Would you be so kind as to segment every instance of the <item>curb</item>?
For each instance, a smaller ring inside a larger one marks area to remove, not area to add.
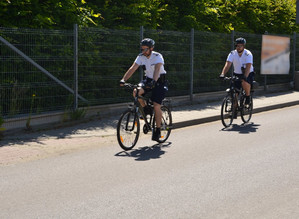
[[[173,125],[173,129],[177,129],[182,128],[189,126],[197,125],[207,123],[216,121],[221,120],[220,113],[219,111],[219,115],[211,116],[208,117],[191,120],[184,121],[175,123]],[[298,101],[294,101],[278,104],[263,107],[255,108],[257,109],[253,109],[253,114],[272,110],[278,109],[286,107],[290,107],[292,106],[299,105],[299,99]]]

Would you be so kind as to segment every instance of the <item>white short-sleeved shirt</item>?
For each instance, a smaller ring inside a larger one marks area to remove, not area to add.
[[[162,63],[162,65],[160,69],[160,74],[166,74],[166,72],[164,68],[164,61],[163,57],[160,53],[153,51],[152,52],[150,58],[148,58],[141,53],[142,54],[139,54],[135,60],[135,63],[139,65],[144,65],[145,67],[145,71],[146,77],[153,79],[154,72],[155,68],[155,65],[159,63]]]
[[[245,48],[241,57],[239,56],[237,51],[235,50],[231,51],[227,58],[227,61],[232,62],[234,67],[234,73],[238,74],[242,74],[241,66],[245,68],[247,63],[251,63],[252,64],[250,70],[250,72],[252,72],[254,71],[253,64],[253,56],[251,52],[248,50],[246,49]]]

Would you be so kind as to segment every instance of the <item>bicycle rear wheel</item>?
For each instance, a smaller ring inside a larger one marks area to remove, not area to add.
[[[233,104],[232,97],[230,96],[226,96],[223,100],[221,108],[221,120],[224,127],[228,127],[232,124],[233,118],[233,113],[234,115],[233,108]]]
[[[170,109],[166,106],[163,106],[162,104],[161,108],[162,114],[161,129],[160,127],[161,133],[161,137],[160,137],[158,142],[161,143],[165,142],[169,137],[171,132],[172,126],[172,117]],[[156,124],[155,117],[153,119],[153,129],[155,129],[156,128]]]
[[[250,96],[250,104],[246,106],[245,104],[245,100],[244,96],[241,100],[242,101],[241,104],[241,118],[244,123],[248,123],[250,120],[252,116],[253,105],[252,96]]]
[[[119,144],[121,148],[125,150],[129,150],[133,148],[136,144],[138,140],[140,132],[140,124],[139,119],[136,112],[133,110],[129,109],[123,113],[120,118],[117,125],[117,139]]]

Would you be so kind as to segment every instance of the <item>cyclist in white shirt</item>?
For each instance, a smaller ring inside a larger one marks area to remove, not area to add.
[[[241,83],[236,85],[241,89],[241,85],[245,91],[246,97],[245,104],[249,104],[250,102],[250,94],[251,86],[253,82],[254,78],[253,57],[252,53],[249,50],[245,49],[246,41],[244,38],[238,38],[235,42],[236,49],[230,52],[230,53],[227,58],[226,62],[220,75],[220,77],[224,77],[224,76],[229,70],[232,64],[233,64],[234,70],[234,75],[239,76],[237,77],[241,78]]]
[[[145,38],[140,42],[141,49],[141,53],[137,57],[132,65],[124,75],[120,82],[121,87],[133,74],[141,65],[145,73],[145,79],[141,82],[143,85],[139,90],[139,95],[142,95],[151,90],[152,92],[151,100],[153,101],[156,121],[156,129],[153,133],[152,140],[158,141],[160,137],[160,131],[162,115],[161,106],[162,101],[165,97],[166,93],[168,90],[168,84],[166,78],[166,72],[164,68],[164,61],[163,57],[160,53],[153,51],[155,43],[155,41],[149,38]],[[151,114],[150,108],[146,106],[146,104],[143,100],[139,99],[142,107],[144,107],[144,112],[147,114]],[[136,91],[134,91],[134,96],[136,95]]]

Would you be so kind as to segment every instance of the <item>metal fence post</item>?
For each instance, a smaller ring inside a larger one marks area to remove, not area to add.
[[[141,42],[144,37],[144,28],[142,25],[140,28],[140,41],[138,42]],[[143,70],[142,68],[139,68],[140,76],[140,81],[144,80],[143,79],[143,73],[144,75]]]
[[[235,39],[235,32],[236,31],[232,30],[231,35],[231,50],[234,50],[235,48],[234,37]]]
[[[78,108],[78,25],[76,24],[74,24],[74,110],[77,110]]]
[[[235,48],[235,39],[234,41],[235,36],[235,32],[236,31],[232,30],[231,35],[231,50],[234,50]],[[231,76],[233,76],[234,68],[232,64]]]
[[[191,29],[191,34],[190,51],[190,101],[193,102],[193,82],[194,66],[194,28]]]
[[[296,63],[296,32],[294,32],[293,39],[293,64],[292,68],[293,78],[293,83],[295,79]]]
[[[267,74],[265,74],[264,77],[264,91],[267,91],[268,87],[267,89]],[[267,35],[269,33],[267,31],[263,34]],[[261,48],[262,50],[263,41],[262,39],[262,43]]]

